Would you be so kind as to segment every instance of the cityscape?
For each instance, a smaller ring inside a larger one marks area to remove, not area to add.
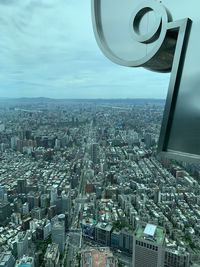
[[[199,94],[200,75],[199,66],[200,59],[198,44],[200,22],[199,17],[199,1],[195,0],[191,3],[187,1],[150,0],[146,1],[98,0],[6,0],[0,2],[0,63],[0,247],[0,267],[200,267],[200,191]]]
[[[200,165],[166,159],[158,155],[157,148],[165,102],[164,100],[144,99],[93,99],[73,100],[44,98],[0,98],[0,267],[59,267],[91,267],[95,266],[104,267],[200,267]]]

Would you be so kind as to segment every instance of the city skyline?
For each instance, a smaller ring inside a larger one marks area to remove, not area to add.
[[[21,99],[23,100],[0,101],[0,231],[0,267],[19,267],[26,263],[28,267],[51,266],[71,267],[84,266],[85,262],[96,260],[102,266],[147,267],[151,266],[166,267],[195,267],[199,265],[200,233],[199,191],[200,165],[171,161],[157,155],[157,146],[165,101],[109,100],[75,100]]]
[[[104,0],[8,0],[0,2],[0,139],[0,267],[184,267],[200,267],[200,164],[198,159],[200,148],[197,137],[198,127],[198,98],[196,94],[191,97],[194,88],[182,78],[187,74],[190,81],[190,69],[184,69],[184,62],[188,68],[187,56],[188,50],[185,45],[191,18],[192,28],[188,41],[194,32],[197,13],[189,19],[178,21],[180,13],[174,17],[169,12],[177,7],[177,3],[153,0],[145,2],[140,1]],[[121,67],[113,62],[128,66],[145,66],[149,69]],[[172,69],[172,75],[150,71],[151,69],[165,72]],[[142,3],[134,11],[134,4]],[[96,28],[94,33],[92,27],[92,20]],[[105,21],[104,28],[100,16]]]
[[[0,58],[1,62],[0,71],[0,80],[1,88],[0,95],[3,97],[41,97],[78,99],[109,98],[152,98],[165,99],[169,80],[169,75],[150,72],[142,68],[138,69],[127,68],[115,65],[104,57],[97,45],[93,34],[90,1],[65,1],[61,0],[51,1],[44,0],[40,1],[27,0],[22,2],[18,1],[7,1],[0,4],[1,16],[0,14],[1,26],[0,24],[1,38],[0,47],[1,51]]]

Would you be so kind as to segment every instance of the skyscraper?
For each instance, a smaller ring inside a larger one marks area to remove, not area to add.
[[[64,252],[65,244],[65,223],[62,221],[58,221],[54,223],[52,229],[52,242],[56,244],[58,244],[60,253],[63,253]]]
[[[27,255],[28,251],[28,232],[19,232],[17,236],[17,254],[18,258],[23,257],[23,255]]]
[[[3,201],[4,199],[5,190],[3,186],[0,185],[0,201]]]
[[[91,149],[90,153],[91,151],[91,159],[95,165],[96,164],[98,163],[98,155],[99,147],[97,143],[93,143],[91,146],[90,150]]]
[[[17,189],[18,193],[26,193],[26,188],[27,184],[25,179],[18,179],[17,182]]]
[[[133,238],[133,267],[164,267],[165,245],[165,230],[162,228],[158,226],[151,224],[143,224],[139,225],[138,225]]]
[[[50,203],[51,205],[55,205],[56,203],[56,202],[58,195],[57,190],[57,186],[53,185],[51,189],[50,196]]]
[[[62,193],[61,197],[62,201],[62,213],[68,212],[68,214],[71,214],[71,196],[69,192],[68,194]]]
[[[10,203],[7,201],[0,201],[0,227],[1,225],[3,226],[9,221],[11,214],[12,211],[11,210]]]

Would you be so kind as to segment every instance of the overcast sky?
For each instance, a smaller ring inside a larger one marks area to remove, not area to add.
[[[168,74],[159,74],[148,71],[142,68],[127,68],[116,65],[108,60],[102,53],[97,46],[92,29],[90,0],[0,0],[0,97],[38,97],[40,96],[58,98],[166,98],[169,76]]]

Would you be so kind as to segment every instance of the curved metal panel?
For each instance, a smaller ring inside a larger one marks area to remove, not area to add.
[[[170,17],[167,11],[162,4],[156,1],[142,1],[118,0],[92,0],[93,24],[95,34],[97,42],[102,51],[109,59],[118,64],[126,66],[134,67],[143,65],[154,57],[161,47],[166,37],[167,25]]]

